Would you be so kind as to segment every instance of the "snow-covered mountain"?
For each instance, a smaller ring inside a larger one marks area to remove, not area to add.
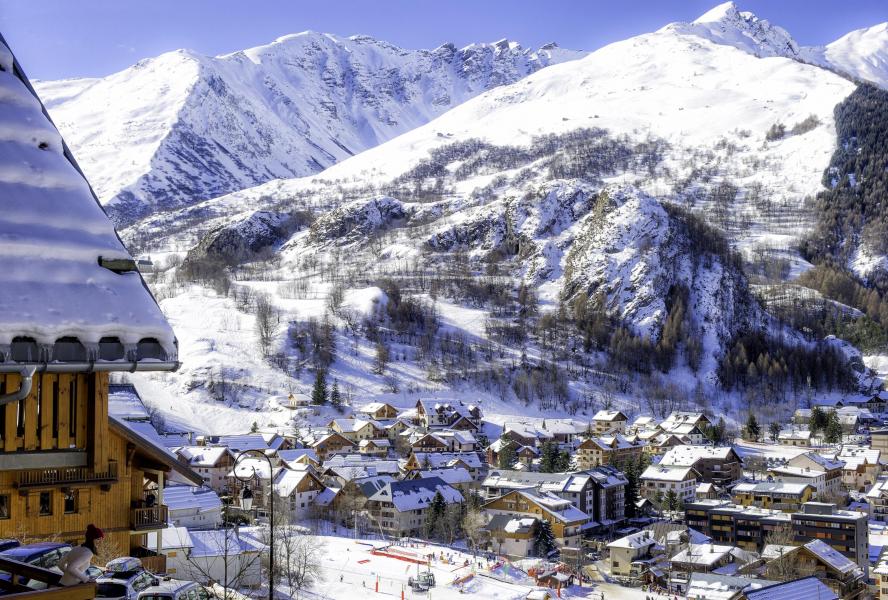
[[[733,46],[760,57],[784,57],[822,66],[861,81],[867,81],[888,89],[888,22],[853,31],[824,46],[801,46],[788,31],[763,19],[750,12],[740,10],[734,2],[726,2],[715,7],[691,23],[675,23],[668,25],[663,29],[705,38],[716,43]]]
[[[507,40],[458,48],[449,43],[432,50],[407,50],[363,35],[346,38],[311,31],[280,38],[270,44],[213,58],[182,49],[144,60],[125,70],[103,78],[37,82],[37,90],[113,219],[122,224],[152,212],[174,208],[276,179],[312,175],[337,162],[415,128],[481,92],[516,81],[548,65],[579,58],[585,53],[563,50],[553,43],[534,50]]]
[[[520,80],[488,90],[426,123],[309,177],[277,180],[147,218],[121,234],[160,266],[152,282],[179,336],[185,367],[172,381],[186,413],[212,397],[207,382],[226,380],[238,390],[238,401],[276,420],[273,397],[308,387],[312,375],[291,365],[306,365],[325,313],[339,335],[330,374],[362,397],[379,396],[405,406],[418,394],[469,396],[488,410],[507,411],[532,388],[558,397],[540,378],[550,360],[559,367],[569,400],[584,397],[606,384],[631,413],[641,397],[691,397],[697,385],[706,386],[706,397],[720,398],[719,374],[738,334],[753,333],[808,347],[815,342],[773,319],[754,297],[755,288],[739,265],[786,266],[769,280],[787,281],[810,267],[796,249],[815,221],[810,198],[823,189],[823,176],[837,147],[834,109],[858,88],[850,77],[791,54],[804,52],[785,31],[729,4],[717,8],[690,24],[677,24],[604,47],[584,58],[539,69]],[[282,315],[274,341],[275,367],[256,357],[250,298],[267,293]],[[674,349],[653,373],[614,376],[614,355],[660,351],[668,326]],[[582,322],[583,334],[564,334],[565,322],[582,321],[579,299],[605,314],[606,322]],[[391,344],[394,359],[383,376],[372,368],[378,339]],[[553,346],[538,314],[560,315],[563,337]],[[400,330],[405,313],[411,322],[434,323],[434,333]],[[528,288],[539,298],[539,311],[514,305]],[[779,360],[751,372],[786,373]],[[857,361],[859,355],[845,344],[826,341]],[[213,402],[213,410],[228,419],[231,406]],[[566,400],[557,410],[574,411]],[[557,407],[539,404],[541,414]],[[405,296],[420,304],[404,307]]]

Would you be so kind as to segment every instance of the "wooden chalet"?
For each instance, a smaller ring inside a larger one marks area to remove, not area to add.
[[[2,293],[0,315],[0,538],[50,538],[79,543],[91,522],[105,531],[104,544],[124,554],[141,556],[147,567],[163,571],[163,558],[146,548],[146,533],[166,528],[167,508],[163,503],[163,487],[172,470],[199,485],[201,478],[167,450],[157,437],[108,415],[109,376],[110,372],[171,371],[177,369],[177,344],[172,331],[125,248],[19,65],[0,35],[0,113],[17,134],[0,133],[0,169],[7,173],[0,181],[0,253]],[[75,599],[95,596],[94,585],[58,589],[51,580],[49,589],[28,595]],[[2,565],[3,570],[30,577],[19,565]],[[34,579],[46,581],[47,573],[34,573]],[[13,583],[5,591],[21,592]]]

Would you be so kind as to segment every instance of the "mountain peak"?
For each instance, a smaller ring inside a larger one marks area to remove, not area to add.
[[[717,5],[693,21],[692,24],[699,24],[717,22],[730,18],[739,13],[739,11],[735,3],[731,1]]]
[[[674,32],[684,35],[693,35],[707,39],[716,44],[732,46],[759,57],[769,57],[778,56],[790,58],[798,58],[800,47],[789,33],[784,29],[758,17],[752,12],[740,11],[734,2],[726,2],[713,8],[690,23],[672,23],[659,31]]]

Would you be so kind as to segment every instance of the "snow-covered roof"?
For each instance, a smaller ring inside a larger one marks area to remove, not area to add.
[[[206,511],[221,510],[222,506],[222,502],[216,492],[209,488],[201,486],[175,485],[164,488],[163,493],[163,503],[168,506],[171,511],[181,510],[196,509],[199,511]]]
[[[298,460],[304,456],[317,463],[320,462],[314,449],[308,448],[303,448],[301,449],[294,449],[282,450],[278,452],[278,458],[285,463],[292,463]]]
[[[458,468],[437,469],[419,472],[419,478],[438,477],[450,485],[466,484],[472,482],[472,476],[465,468],[457,467]]]
[[[825,471],[840,469],[844,466],[843,461],[838,459],[824,456],[815,452],[806,452],[789,460],[787,464],[790,466],[807,466],[805,462],[810,461],[821,467]]]
[[[866,493],[866,498],[888,498],[888,480],[877,480]]]
[[[503,514],[494,514],[485,527],[488,531],[495,532],[504,532],[516,534],[525,534],[530,532],[538,519],[534,517],[515,517]]]
[[[479,456],[476,452],[414,452],[413,455],[421,466],[425,466],[427,462],[429,467],[434,469],[452,466],[455,466],[458,462],[462,462],[471,469],[481,469],[483,465]]]
[[[308,471],[298,471],[285,468],[281,468],[276,473],[274,479],[274,490],[280,497],[289,497],[297,487],[306,477],[311,478],[315,476]]]
[[[708,543],[706,544],[691,544],[686,548],[675,555],[669,560],[673,563],[678,563],[711,566],[724,558],[736,547],[728,545],[720,545]]]
[[[659,465],[670,466],[692,466],[699,461],[708,459],[724,461],[729,459],[734,452],[732,447],[728,446],[718,447],[706,446],[682,445],[673,447],[664,454],[660,461]]]
[[[97,360],[126,369],[126,362],[153,362],[157,368],[174,369],[177,352],[174,334],[92,191],[30,85],[2,38],[0,42],[0,146],[0,196],[4,205],[0,215],[0,288],[0,354],[5,362],[61,361],[82,363]],[[100,264],[100,259],[118,261],[113,271]]]
[[[825,563],[837,571],[843,574],[859,569],[858,565],[821,540],[817,539],[804,544],[804,547],[817,556]]]
[[[121,419],[109,414],[108,421],[110,427],[115,430],[135,446],[137,452],[142,453],[161,463],[166,465],[197,485],[203,483],[203,479],[168,448],[151,423],[146,421],[132,421]]]
[[[382,439],[364,439],[359,442],[358,447],[361,448],[367,448],[372,446],[379,448],[387,448],[391,446],[390,440],[384,438]]]
[[[778,440],[797,440],[801,441],[810,440],[811,436],[811,431],[807,430],[785,429],[778,432]]]
[[[109,414],[121,419],[130,420],[149,420],[149,414],[135,388],[130,384],[109,384],[108,405],[108,410]]]
[[[656,545],[657,543],[651,531],[643,530],[612,541],[607,544],[607,548],[621,548],[640,549],[651,546]]]
[[[562,498],[552,493],[535,490],[526,489],[515,492],[519,494],[528,500],[537,504],[545,509],[555,517],[565,523],[572,523],[585,522],[590,520],[589,515],[574,506],[572,502]]]
[[[192,539],[187,528],[183,527],[167,527],[161,531],[161,546],[163,550],[174,550],[184,548],[192,548],[193,544]],[[146,546],[155,549],[157,546],[157,533],[153,531],[147,533],[147,542]]]
[[[611,422],[619,420],[624,421],[628,420],[627,416],[619,410],[599,410],[593,417],[593,421],[602,421]]]
[[[188,462],[192,467],[215,467],[222,457],[230,453],[229,449],[225,447],[189,446],[183,446],[176,450],[177,454],[184,460]]]
[[[757,589],[777,583],[777,582],[746,577],[714,574],[710,573],[691,573],[687,588],[684,597],[711,600],[732,600],[737,597],[738,592]]]
[[[782,482],[745,482],[737,484],[733,489],[733,493],[746,493],[776,495],[784,495],[801,496],[804,492],[806,488],[813,487],[809,484],[804,483]]]
[[[244,553],[263,552],[267,551],[267,546],[263,544],[251,536],[247,535],[241,535],[237,529],[222,529],[218,530],[195,530],[189,532],[193,545],[190,557],[232,556]]]
[[[461,503],[464,499],[461,493],[438,477],[416,479],[391,482],[371,496],[369,500],[392,504],[400,512],[422,509],[428,507],[439,491],[446,504]]]
[[[698,475],[697,471],[691,467],[674,467],[654,465],[649,465],[641,476],[641,479],[663,481],[682,481],[689,477],[694,477]]]
[[[810,576],[805,578],[764,587],[759,589],[746,591],[745,595],[748,600],[810,600],[815,598],[819,600],[838,600],[838,596],[815,576]]]
[[[280,445],[281,438],[274,438],[271,446],[262,434],[256,433],[250,434],[225,435],[221,436],[209,436],[204,439],[207,446],[211,446],[226,447],[233,451],[259,450],[264,451],[270,449],[273,444]]]

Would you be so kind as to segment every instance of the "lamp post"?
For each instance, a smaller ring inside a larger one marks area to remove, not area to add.
[[[242,478],[238,473],[237,468],[238,463],[243,457],[251,455],[263,457],[268,463],[269,469],[269,550],[269,600],[274,600],[274,502],[273,479],[273,465],[269,456],[260,450],[256,449],[250,449],[239,452],[234,461],[233,468],[234,477],[245,484],[241,494],[241,508],[248,513],[251,511],[253,503],[253,492],[245,485],[256,476],[256,468],[251,465],[251,475]]]

